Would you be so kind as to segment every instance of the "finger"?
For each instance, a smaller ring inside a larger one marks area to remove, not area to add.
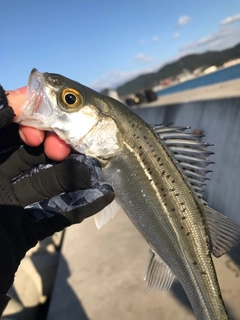
[[[23,178],[13,184],[15,194],[20,204],[25,207],[27,205],[43,200],[51,198],[51,197],[62,193],[76,190],[89,188],[99,180],[101,172],[99,163],[95,159],[91,158],[90,159],[83,155],[72,155],[62,162],[54,165],[51,167],[37,171],[34,168],[34,173],[29,175],[25,178]]]
[[[24,172],[33,168],[41,164],[47,164],[47,159],[43,152],[43,144],[38,147],[22,146],[16,150],[17,149],[12,149],[7,153],[1,155],[0,160],[1,164],[0,165],[1,174],[10,180],[16,177]],[[7,161],[5,161],[7,156]]]
[[[42,131],[32,127],[29,127],[20,125],[19,128],[19,134],[22,140],[28,145],[33,147],[38,146],[43,142],[45,134],[44,131]]]
[[[45,141],[44,144],[44,151],[45,153],[48,157],[49,158],[56,161],[61,161],[68,157],[71,152],[71,147],[68,145],[62,140],[54,133],[52,132],[48,132],[46,135]]]
[[[72,224],[83,222],[84,219],[93,215],[100,211],[105,207],[112,202],[115,196],[111,185],[106,183],[97,185],[92,189],[78,191],[60,195],[33,205],[29,206],[26,210],[35,227],[38,239],[41,240],[51,235],[55,232],[59,231]]]
[[[0,149],[2,150],[6,149],[5,150],[20,144],[21,142],[18,131],[18,125],[14,123],[12,123],[6,127],[2,128],[1,130]]]
[[[27,87],[25,86],[26,87],[18,88],[20,89],[6,91],[6,92],[8,95],[7,97],[9,105],[10,106],[13,108],[15,115],[14,121],[21,113],[21,112],[20,108],[25,101],[26,97]]]
[[[91,190],[92,192],[89,190],[83,190],[83,197],[81,200],[81,207],[79,204],[74,207],[67,210],[61,212],[63,216],[66,216],[72,224],[81,222],[85,219],[101,211],[109,204],[114,200],[115,196],[112,186],[106,183],[92,189]]]

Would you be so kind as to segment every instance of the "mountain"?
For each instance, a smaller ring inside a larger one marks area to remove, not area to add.
[[[164,66],[155,73],[150,73],[141,75],[132,80],[125,83],[117,88],[118,96],[124,96],[144,90],[149,89],[158,84],[162,80],[172,77],[174,78],[182,72],[184,68],[192,72],[196,69],[202,67],[206,68],[209,66],[214,65],[218,67],[223,65],[226,62],[232,59],[240,58],[240,42],[239,44],[231,48],[220,51],[209,51],[202,54],[191,54],[183,57],[176,61],[177,62],[170,63]]]

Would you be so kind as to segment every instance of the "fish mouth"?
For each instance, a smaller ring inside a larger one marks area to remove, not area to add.
[[[47,117],[49,117],[53,112],[53,108],[48,97],[47,89],[43,73],[39,72],[35,67],[31,72],[29,77],[25,103],[21,107],[22,114],[20,116],[17,120],[17,122],[21,122],[23,124],[37,127],[38,128],[44,128],[45,126],[44,124]]]

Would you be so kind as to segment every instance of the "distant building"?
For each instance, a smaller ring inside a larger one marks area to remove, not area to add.
[[[223,64],[223,67],[229,67],[240,63],[240,58],[236,58],[238,59],[235,59],[228,61]]]
[[[216,71],[217,69],[218,68],[214,65],[212,66],[211,66],[207,68],[203,71],[203,74],[209,74]]]

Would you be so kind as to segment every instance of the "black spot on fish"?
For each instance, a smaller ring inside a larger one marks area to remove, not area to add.
[[[172,183],[175,183],[175,180],[172,180]]]
[[[170,174],[169,174],[165,177],[170,178]]]
[[[166,197],[166,194],[163,194],[163,197]]]
[[[170,191],[173,191],[171,192],[175,191],[175,188],[171,188]]]
[[[197,262],[195,261],[192,263],[195,265],[197,265]]]
[[[171,211],[174,212],[175,210],[175,208],[172,208]]]
[[[182,202],[181,201],[180,205],[184,205],[186,203]]]
[[[164,206],[167,206],[167,203],[164,203]]]
[[[182,231],[184,228],[182,225],[181,227]]]
[[[164,188],[162,186],[161,191],[164,191]]]
[[[159,166],[163,166],[163,163],[160,163]]]
[[[190,232],[188,232],[187,231],[186,236],[188,236],[192,233]]]
[[[186,208],[184,208],[180,211],[183,212],[187,211],[186,210]]]
[[[184,216],[182,216],[181,220],[185,220],[187,218]]]
[[[162,175],[166,174],[165,173],[164,169],[161,174]]]
[[[157,160],[159,162],[161,160],[160,156]]]
[[[139,149],[142,149],[142,146],[139,146]]]
[[[177,193],[175,195],[176,197],[180,195],[181,194]]]
[[[146,140],[148,138],[145,136],[142,137]]]
[[[201,273],[202,275],[206,275],[207,274],[206,271],[202,271]]]

